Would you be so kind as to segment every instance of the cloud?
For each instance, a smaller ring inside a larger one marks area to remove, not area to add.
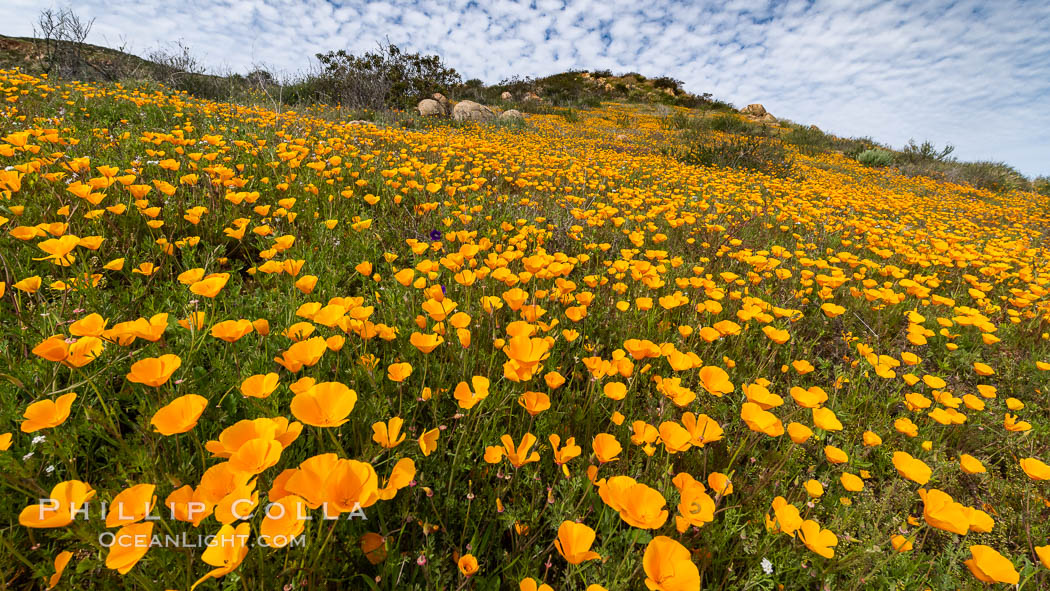
[[[1050,174],[1050,110],[1045,108],[1050,92],[1050,44],[1044,38],[1050,27],[1050,3],[1021,0],[892,1],[820,0],[689,2],[654,0],[642,4],[617,0],[432,1],[218,0],[157,1],[78,0],[77,13],[96,20],[90,41],[107,46],[127,45],[133,53],[145,54],[159,45],[182,39],[212,71],[245,71],[260,63],[288,73],[307,68],[314,53],[343,48],[359,54],[386,39],[408,50],[439,54],[467,78],[476,77],[491,83],[512,75],[545,75],[576,67],[678,77],[692,93],[706,92],[739,105],[760,101],[773,114],[847,136],[868,136],[899,147],[911,138],[955,145],[959,158],[1005,161],[1029,175]],[[39,0],[6,0],[0,7],[4,35],[31,35],[33,15],[52,3]]]

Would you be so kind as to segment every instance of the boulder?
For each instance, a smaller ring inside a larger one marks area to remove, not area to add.
[[[533,92],[529,91],[524,97],[524,101],[542,101],[543,99],[539,96]]]
[[[452,113],[453,118],[457,121],[474,120],[472,121],[483,122],[494,120],[496,116],[494,112],[488,107],[472,101],[465,100],[455,104]]]
[[[418,103],[417,108],[421,116],[427,117],[428,116],[443,116],[447,115],[447,112],[443,106],[437,101],[433,99],[423,99]]]
[[[765,114],[758,118],[758,120],[764,123],[777,123],[778,119],[774,116],[769,113],[765,113]]]
[[[761,117],[767,113],[763,105],[761,104],[749,104],[746,108],[741,109],[741,113],[757,117]]]
[[[508,101],[512,100],[513,99],[513,95],[508,91],[504,91],[501,95],[501,100]]]
[[[434,93],[431,98],[441,104],[444,109],[446,114],[450,114],[451,112],[452,106],[450,102],[443,94],[439,93]]]
[[[523,116],[521,112],[515,109],[511,109],[506,111],[505,111],[498,116],[501,121],[523,121]]]

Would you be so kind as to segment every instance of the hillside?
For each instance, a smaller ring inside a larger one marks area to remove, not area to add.
[[[666,82],[580,72],[477,89],[488,103],[525,110],[522,120],[479,123],[398,111],[367,114],[325,105],[212,101],[145,81],[140,84],[50,80],[26,72],[0,71],[0,515],[0,586],[16,589],[440,589],[592,591],[630,589],[974,589],[990,580],[1037,590],[1050,586],[1050,404],[1050,197],[1013,186],[986,188],[860,163],[878,145],[731,111],[706,97],[694,109]],[[913,166],[951,166],[943,156],[918,147]]]

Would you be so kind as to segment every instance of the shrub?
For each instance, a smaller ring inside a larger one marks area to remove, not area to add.
[[[664,119],[665,126],[671,129],[697,131],[703,128],[704,124],[702,119],[679,111],[675,111],[668,117]]]
[[[342,50],[315,55],[323,68],[319,77],[318,90],[327,96],[331,102],[338,102],[353,108],[381,108],[385,106],[400,108],[410,108],[419,100],[435,92],[446,92],[462,82],[460,76],[454,69],[446,67],[439,56],[404,52],[394,44],[380,45],[378,52],[369,52],[361,56],[352,55]]]
[[[560,111],[559,114],[568,122],[572,123],[576,123],[580,121],[579,113],[570,107],[566,109]]]
[[[794,158],[780,140],[749,135],[720,138],[713,138],[691,133],[686,143],[668,150],[671,156],[686,164],[744,169],[784,178],[792,177],[796,173]]]
[[[754,134],[759,127],[734,114],[725,113],[716,115],[706,120],[707,128],[725,133],[738,134]]]
[[[652,79],[652,83],[655,88],[669,88],[677,92],[682,86],[682,81],[666,76],[656,78]]]
[[[840,138],[833,136],[828,136],[831,142],[832,148],[840,152],[848,158],[857,159],[862,152],[869,150],[878,148],[878,144],[874,140],[869,137],[853,138]]]
[[[950,162],[954,160],[949,156],[954,150],[954,146],[946,145],[943,149],[939,150],[929,141],[925,141],[921,144],[916,144],[913,138],[899,153],[899,161],[906,163],[912,164],[928,162]]]
[[[893,164],[893,154],[885,150],[879,149],[867,149],[857,155],[857,161],[863,165],[871,167],[884,167]]]
[[[814,126],[798,126],[793,128],[781,138],[786,143],[797,146],[801,152],[811,155],[817,153],[830,151],[832,144],[831,137],[826,134],[818,128]]]
[[[980,189],[984,189],[995,192],[1003,192],[1013,190],[1025,190],[1031,188],[1031,183],[1018,171],[1012,167],[1002,162],[980,161],[976,162],[954,162],[947,166],[942,177],[951,182],[967,184]]]
[[[1050,196],[1050,177],[1044,176],[1040,176],[1032,181],[1032,189],[1037,192],[1044,195]]]

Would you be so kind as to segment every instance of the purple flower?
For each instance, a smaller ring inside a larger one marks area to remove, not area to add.
[[[430,231],[429,236],[430,240],[435,242],[441,240],[443,236],[442,231],[435,229]]]

